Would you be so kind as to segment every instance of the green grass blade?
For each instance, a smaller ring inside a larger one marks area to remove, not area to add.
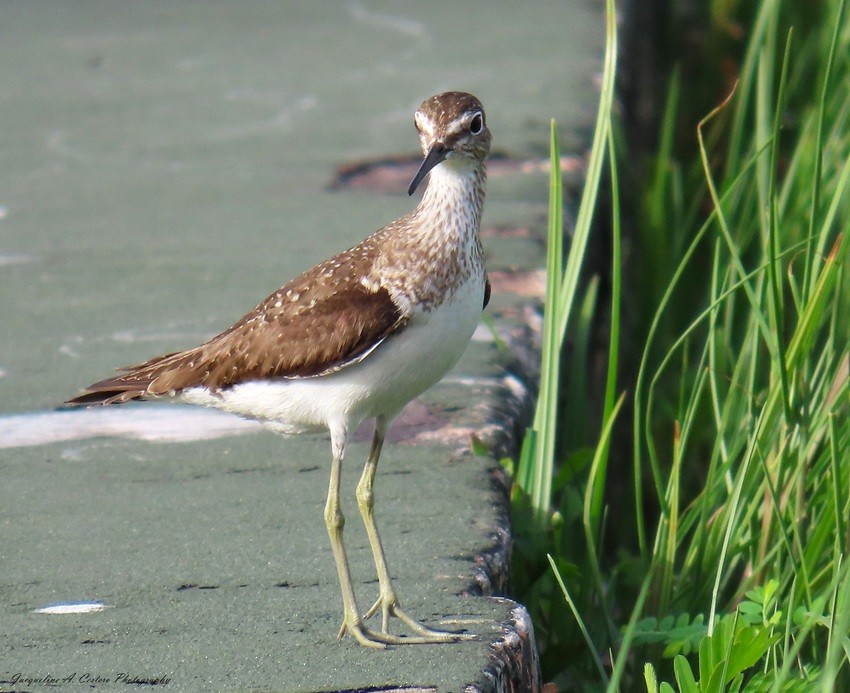
[[[547,554],[547,558],[560,589],[565,600],[571,610],[591,654],[602,681],[607,685],[609,680],[600,656],[598,652],[583,620],[567,588],[551,554]]]

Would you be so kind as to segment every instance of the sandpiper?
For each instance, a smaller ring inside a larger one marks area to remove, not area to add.
[[[429,628],[403,612],[393,586],[373,513],[373,483],[386,431],[392,419],[408,402],[441,379],[463,354],[491,294],[478,237],[486,183],[485,161],[492,141],[481,102],[469,93],[447,92],[426,99],[413,116],[425,158],[408,189],[410,195],[430,171],[428,186],[415,210],[382,228],[357,245],[313,267],[280,288],[230,328],[195,348],[167,354],[121,370],[120,375],[95,383],[67,403],[77,405],[109,404],[163,398],[220,409],[251,418],[284,435],[326,430],[330,432],[332,459],[328,496],[324,514],[342,592],[343,622],[338,636],[349,633],[365,646],[384,647],[389,644],[451,642],[474,636]],[[367,532],[379,581],[379,597],[362,617],[357,607],[343,540],[344,519],[340,504],[340,475],[348,436],[368,417],[377,420],[371,449],[355,494]],[[414,634],[404,636],[389,633],[389,617],[399,618]],[[367,627],[366,621],[380,612],[380,630]]]

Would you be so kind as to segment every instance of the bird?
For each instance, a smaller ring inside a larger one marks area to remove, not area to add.
[[[342,595],[343,620],[337,637],[350,634],[363,646],[377,648],[403,644],[455,642],[475,638],[474,634],[431,628],[405,612],[395,590],[374,516],[374,480],[387,429],[405,405],[440,380],[460,359],[491,297],[480,233],[486,183],[485,163],[492,140],[481,101],[467,92],[449,91],[424,100],[413,116],[424,158],[407,190],[411,196],[427,176],[427,187],[415,208],[350,248],[312,267],[282,286],[229,328],[196,347],[163,355],[118,370],[118,375],[96,382],[65,403],[69,405],[111,405],[137,400],[169,400],[214,408],[255,420],[283,436],[324,431],[330,435],[331,467],[324,515]],[[370,451],[356,489],[356,501],[369,538],[380,590],[374,604],[362,615],[358,608],[343,539],[344,518],[340,498],[341,469],[350,435],[367,419],[376,420]],[[390,633],[390,618],[397,618],[410,632]],[[366,623],[380,614],[380,628]]]

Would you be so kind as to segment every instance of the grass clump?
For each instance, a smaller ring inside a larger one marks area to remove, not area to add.
[[[733,82],[686,137],[681,136],[688,109],[700,101],[673,71],[655,159],[638,192],[632,271],[625,272],[621,255],[619,139],[612,113],[616,42],[613,1],[607,1],[608,42],[599,113],[584,195],[566,262],[562,262],[560,178],[553,164],[542,372],[538,409],[514,473],[515,591],[533,613],[545,676],[565,690],[731,691],[850,690],[850,346],[848,251],[850,223],[850,14],[845,0],[814,3],[768,0],[749,6],[727,3],[740,17],[712,15],[718,25],[735,20],[746,36]],[[609,291],[600,292],[597,277],[582,280],[580,270],[596,207],[608,210],[613,248]],[[576,388],[559,390],[563,375],[588,371],[586,344],[601,328],[608,337],[602,402]],[[569,411],[598,411],[595,430],[575,430]],[[621,320],[621,308],[638,311],[642,319]],[[599,183],[607,165],[609,186],[604,201]],[[574,344],[571,358],[562,352],[567,337]],[[553,125],[552,155],[557,162],[557,138]],[[610,303],[597,305],[602,292]]]

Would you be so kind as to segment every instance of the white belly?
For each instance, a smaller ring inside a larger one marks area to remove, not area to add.
[[[216,393],[200,388],[191,388],[177,396],[182,401],[221,409],[259,420],[275,430],[287,435],[338,427],[351,432],[365,419],[384,414],[392,417],[408,402],[440,380],[457,362],[463,353],[477,325],[482,310],[483,282],[482,278],[469,281],[447,302],[428,313],[416,314],[399,333],[389,338],[363,360],[329,375],[298,379],[281,379],[246,382]]]

